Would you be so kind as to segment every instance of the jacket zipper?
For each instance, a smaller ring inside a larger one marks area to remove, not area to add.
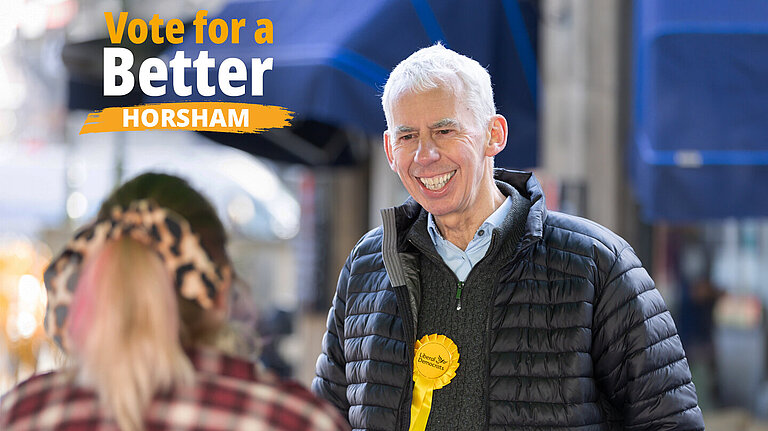
[[[399,404],[399,413],[398,428],[401,430],[407,430],[410,424],[405,421],[407,409],[403,407],[409,395],[412,397],[413,367],[413,362],[415,342],[415,338],[413,324],[410,307],[410,303],[406,286],[400,286],[394,288],[399,307],[402,315],[404,333],[406,342],[406,356],[408,372]],[[410,405],[405,406],[410,408]]]
[[[461,310],[461,299],[462,289],[464,288],[465,282],[461,281],[460,280],[457,284],[457,288],[456,297],[457,303],[456,310],[459,311]]]
[[[493,306],[500,284],[500,268],[496,273],[494,289],[488,303],[489,315],[486,324],[486,338],[488,361],[490,364],[490,352],[492,348],[492,332],[491,323],[493,319]],[[520,257],[524,251],[530,247],[533,243],[524,245],[514,252],[508,262],[510,265],[515,263]],[[487,369],[485,393],[483,395],[484,400],[490,400],[490,383],[491,379],[489,366]],[[490,405],[487,401],[484,406],[486,411],[484,425],[486,430],[489,428],[490,416]]]

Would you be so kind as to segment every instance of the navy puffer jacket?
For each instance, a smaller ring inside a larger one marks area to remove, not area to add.
[[[700,430],[705,428],[685,355],[669,310],[629,244],[604,227],[584,219],[546,210],[541,189],[531,174],[496,169],[496,179],[508,183],[532,202],[524,234],[512,259],[499,270],[490,317],[488,387],[480,399],[487,411],[486,429],[494,430]],[[414,337],[420,297],[418,250],[406,240],[406,233],[423,209],[411,198],[403,206],[382,210],[383,226],[369,232],[356,244],[341,272],[323,341],[323,352],[317,362],[317,375],[312,385],[313,392],[331,402],[345,414],[353,428],[360,430],[408,430],[410,412]]]

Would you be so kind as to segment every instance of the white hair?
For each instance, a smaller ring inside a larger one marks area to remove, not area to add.
[[[485,127],[492,116],[496,113],[490,76],[487,70],[476,61],[453,51],[438,43],[432,46],[418,50],[401,62],[393,69],[385,85],[382,97],[382,104],[385,114],[388,130],[392,132],[392,107],[399,97],[408,92],[418,93],[443,86],[449,86],[472,112],[478,126]]]

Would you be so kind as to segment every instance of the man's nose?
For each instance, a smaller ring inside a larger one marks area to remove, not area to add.
[[[420,137],[418,146],[415,154],[414,159],[416,163],[426,165],[434,162],[438,160],[440,156],[438,149],[435,144],[435,143],[431,136],[425,137]]]

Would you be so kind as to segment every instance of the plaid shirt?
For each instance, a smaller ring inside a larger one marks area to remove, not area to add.
[[[193,350],[189,355],[196,369],[196,385],[186,388],[178,388],[170,393],[157,395],[146,413],[145,424],[147,431],[174,430],[210,431],[215,430],[300,430],[315,431],[348,430],[349,426],[332,406],[316,398],[298,384],[281,380],[267,373],[257,373],[253,363],[225,356],[209,350]],[[76,386],[68,371],[57,371],[32,377],[0,398],[0,431],[35,431],[50,430],[63,431],[118,430],[117,424],[101,406],[94,391]]]

